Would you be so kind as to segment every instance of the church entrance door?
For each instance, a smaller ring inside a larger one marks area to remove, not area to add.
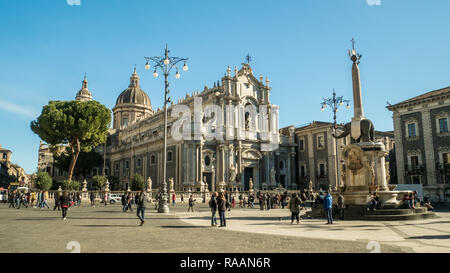
[[[207,186],[209,191],[212,191],[213,190],[212,185],[212,173],[208,173],[204,172],[203,174],[204,178],[204,182],[206,182]]]
[[[244,168],[244,191],[248,191],[249,189],[249,185],[250,177],[253,181],[254,184],[255,182],[255,180],[253,176],[253,168]]]

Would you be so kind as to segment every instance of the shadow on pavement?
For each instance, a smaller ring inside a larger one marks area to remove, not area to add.
[[[424,236],[419,236],[409,237],[405,239],[450,239],[450,235],[426,235]]]
[[[73,226],[82,227],[103,227],[101,228],[108,227],[137,227],[141,225],[138,224],[134,224],[136,225],[75,225]]]
[[[206,228],[206,226],[161,226],[161,228],[174,228],[176,229],[181,228],[179,229],[186,228]]]

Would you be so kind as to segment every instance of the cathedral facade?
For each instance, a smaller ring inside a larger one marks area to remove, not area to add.
[[[211,88],[205,87],[203,91],[197,91],[168,105],[167,172],[167,181],[173,180],[174,190],[198,190],[207,185],[208,190],[229,189],[249,190],[252,185],[254,189],[269,189],[281,186],[287,189],[298,188],[295,179],[295,144],[294,127],[278,129],[278,113],[279,107],[270,103],[270,93],[269,80],[263,81],[263,77],[255,78],[249,63],[244,63],[239,71],[236,67],[233,76],[229,67],[224,76]],[[130,186],[130,182],[135,174],[140,174],[148,181],[152,181],[152,188],[158,187],[163,178],[164,109],[153,110],[149,96],[140,88],[138,75],[135,70],[130,79],[130,86],[119,95],[113,110],[113,129],[110,130],[109,141],[106,147],[106,173],[120,182],[117,189],[125,190]]]

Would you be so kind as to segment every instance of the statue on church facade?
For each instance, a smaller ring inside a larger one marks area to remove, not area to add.
[[[274,185],[276,184],[276,171],[274,167],[273,166],[270,172],[271,184]]]

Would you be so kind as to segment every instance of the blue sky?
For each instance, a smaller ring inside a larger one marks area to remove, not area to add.
[[[95,99],[112,108],[118,95],[127,87],[135,64],[141,80],[141,87],[149,94],[154,108],[161,107],[163,102],[163,79],[153,79],[150,71],[144,71],[144,56],[161,55],[166,42],[174,56],[189,57],[189,72],[183,72],[179,80],[172,79],[171,94],[175,100],[206,85],[210,86],[224,75],[227,66],[240,65],[248,53],[253,57],[252,66],[255,75],[262,74],[270,79],[272,103],[280,105],[280,127],[291,125],[298,126],[315,120],[332,121],[332,111],[320,112],[322,98],[331,96],[333,90],[348,99],[352,99],[351,66],[347,51],[351,46],[350,40],[355,37],[357,50],[364,56],[360,64],[365,115],[373,121],[377,130],[393,130],[392,115],[385,107],[387,102],[395,103],[431,90],[450,86],[450,23],[448,16],[450,1],[446,0],[265,0],[229,1],[195,0],[188,1],[130,0],[81,0],[81,5],[69,5],[73,0],[0,0],[0,144],[13,151],[12,160],[25,168],[28,173],[35,172],[37,165],[39,138],[31,132],[29,125],[39,114],[43,106],[50,100],[72,100],[80,88],[84,73],[88,76],[89,88]],[[353,111],[342,108],[338,113],[338,122],[345,122],[351,119]]]

